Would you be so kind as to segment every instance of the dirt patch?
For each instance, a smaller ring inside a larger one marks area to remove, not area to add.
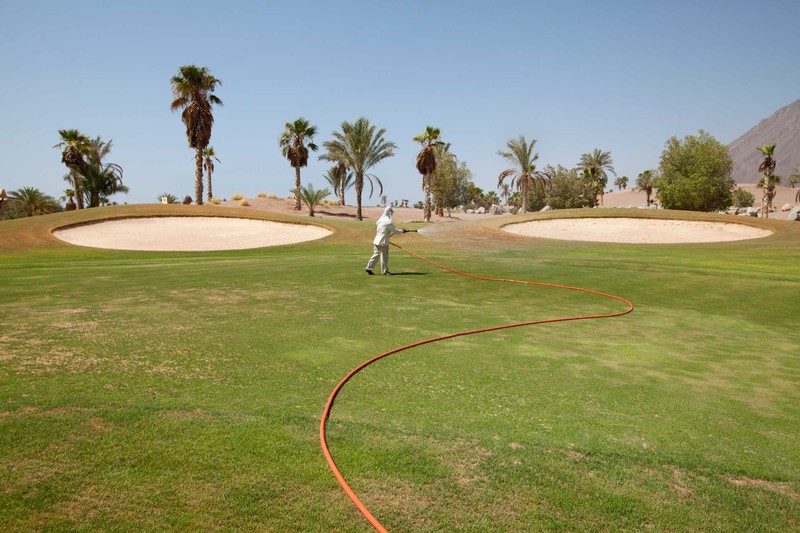
[[[755,479],[745,477],[741,478],[725,477],[726,481],[738,487],[759,488],[786,495],[796,500],[800,501],[800,492],[794,489],[793,484],[786,482],[773,482],[765,480]]]

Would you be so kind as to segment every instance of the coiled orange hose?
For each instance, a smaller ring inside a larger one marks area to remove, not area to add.
[[[626,310],[620,312],[600,315],[587,315],[539,320],[497,326],[449,334],[438,337],[420,341],[388,351],[372,358],[359,365],[348,373],[333,390],[324,409],[320,425],[320,440],[322,449],[326,459],[333,473],[345,492],[365,518],[369,521],[376,530],[382,533],[388,532],[361,501],[345,480],[335,463],[327,445],[325,431],[333,403],[337,395],[346,383],[357,373],[374,362],[387,356],[419,346],[451,338],[530,325],[569,321],[609,318],[625,315],[633,311],[634,305],[629,301],[619,296],[588,289],[576,287],[537,282],[487,277],[461,272],[437,263],[408,250],[394,243],[390,243],[394,246],[419,259],[444,270],[460,275],[480,280],[541,286],[583,292],[610,298],[623,302],[628,306]]]

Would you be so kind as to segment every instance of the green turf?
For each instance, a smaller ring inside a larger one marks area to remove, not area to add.
[[[337,233],[322,241],[267,249],[203,253],[127,252],[81,248],[55,242],[47,232],[55,226],[110,215],[223,213],[212,208],[152,207],[107,208],[0,223],[0,530],[160,530],[367,531],[371,529],[334,481],[318,444],[319,417],[333,387],[357,364],[382,352],[423,338],[510,322],[623,310],[621,303],[586,294],[462,279],[392,249],[392,270],[405,276],[366,276],[362,270],[371,251],[372,222],[321,220]],[[449,340],[385,358],[356,376],[336,400],[327,438],[340,469],[367,506],[390,531],[796,531],[800,526],[800,224],[765,222],[778,232],[768,239],[704,245],[612,245],[530,239],[496,233],[496,224],[476,224],[438,239],[408,234],[394,239],[435,260],[478,274],[580,286],[621,295],[637,304],[634,313],[621,318],[535,326]]]

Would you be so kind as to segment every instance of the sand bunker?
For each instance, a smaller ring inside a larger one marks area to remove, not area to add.
[[[740,224],[691,221],[626,218],[576,218],[543,220],[506,225],[502,229],[509,232],[525,236],[567,240],[624,243],[697,243],[731,241],[760,238],[772,235],[770,231]]]
[[[331,234],[329,230],[317,226],[238,218],[210,217],[154,217],[111,220],[56,230],[52,234],[61,240],[81,246],[125,250],[170,251],[203,251],[245,249],[289,244],[319,239]]]

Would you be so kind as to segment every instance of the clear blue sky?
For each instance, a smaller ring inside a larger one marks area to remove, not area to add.
[[[215,195],[270,193],[286,196],[293,185],[293,171],[276,146],[285,122],[304,116],[320,128],[316,141],[320,146],[343,121],[368,116],[399,147],[396,156],[374,167],[390,200],[421,200],[421,180],[413,165],[418,146],[410,140],[428,125],[438,126],[460,159],[467,161],[479,186],[492,191],[505,164],[496,151],[521,133],[536,140],[541,163],[574,166],[582,153],[598,148],[611,152],[617,173],[634,179],[639,172],[657,166],[665,140],[704,129],[727,144],[765,117],[800,97],[800,1],[501,1],[447,1],[155,2],[0,0],[0,142],[0,186],[10,190],[30,185],[59,198],[66,186],[56,130],[74,128],[115,143],[108,161],[123,165],[130,193],[113,198],[121,203],[154,202],[159,192],[193,196],[194,164],[179,113],[170,112],[170,79],[184,63],[207,66],[223,83],[216,92],[225,105],[216,109],[212,142],[222,162],[215,171]],[[323,186],[326,163],[313,158],[303,173],[303,182]]]

